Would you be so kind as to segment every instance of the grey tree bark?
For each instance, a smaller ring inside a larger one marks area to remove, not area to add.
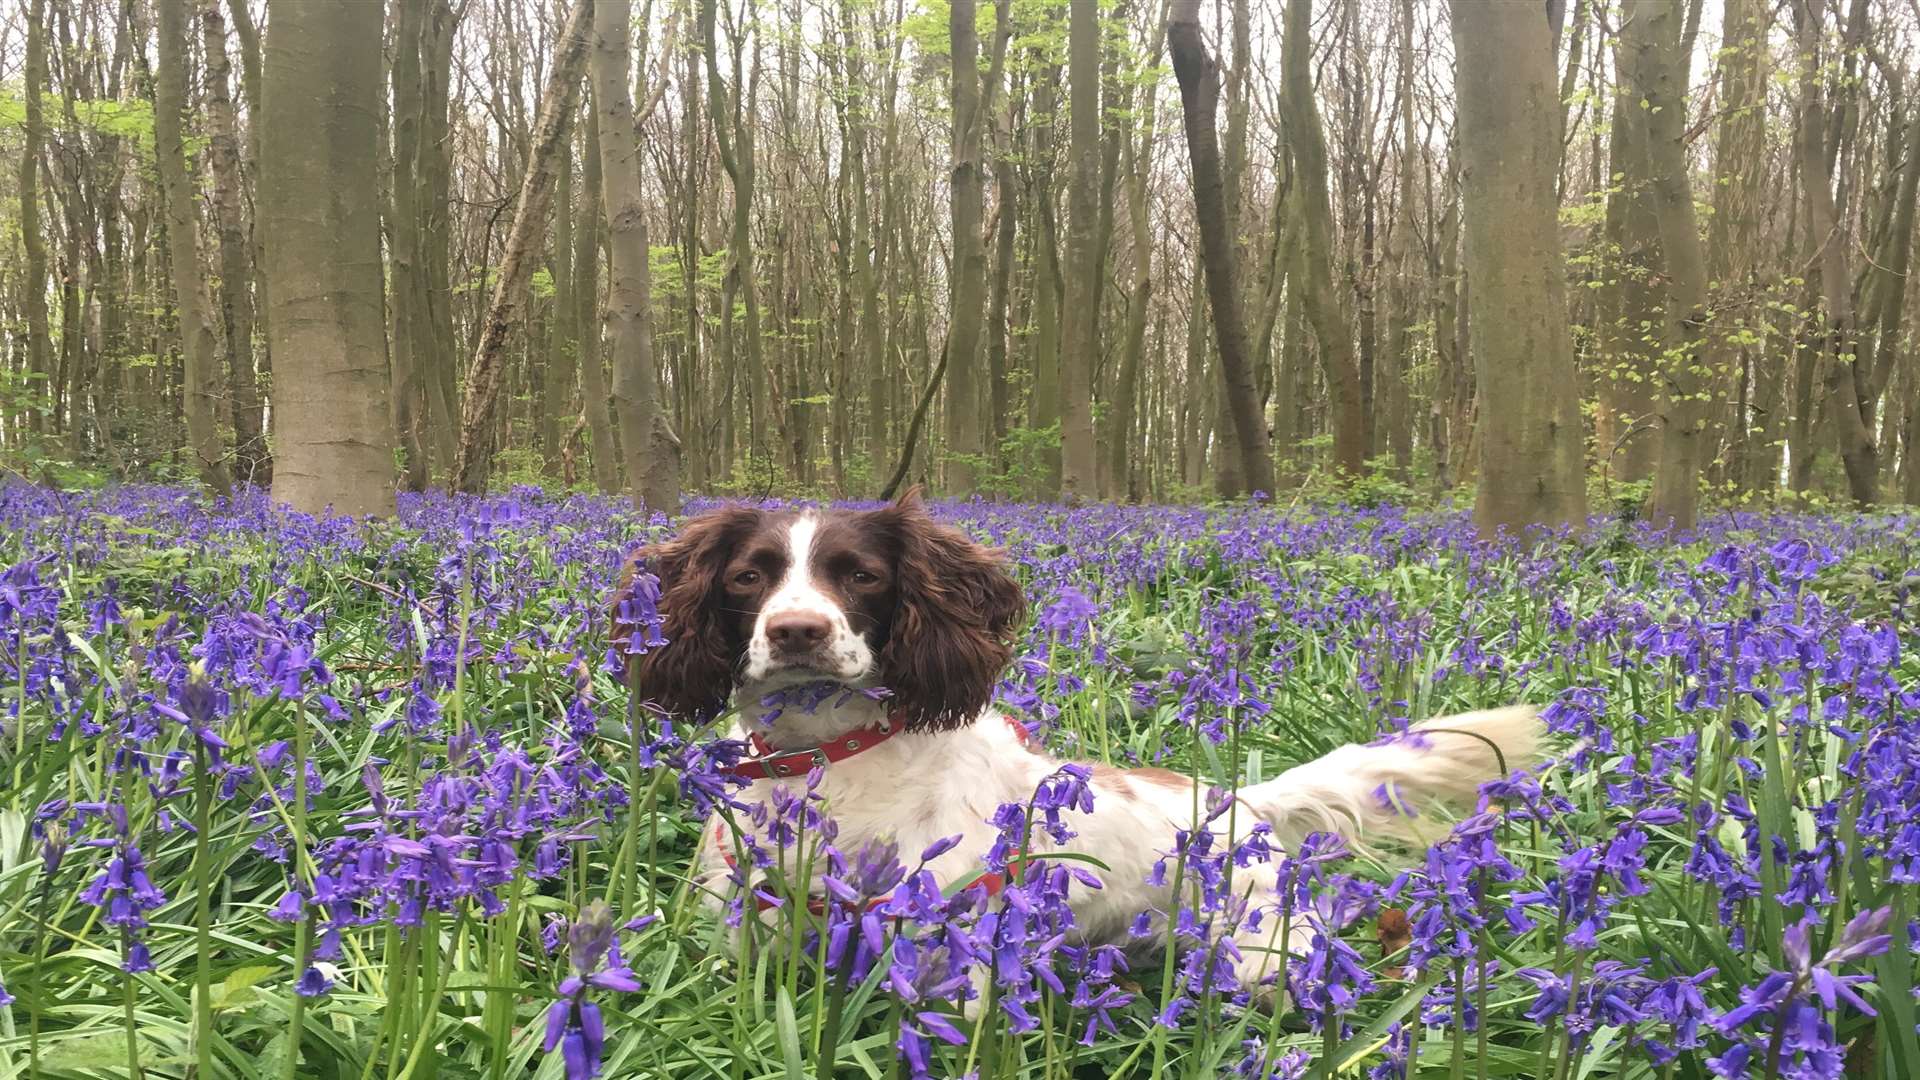
[[[226,50],[226,23],[221,0],[202,0],[200,11],[206,72],[205,88],[208,128],[207,162],[214,180],[213,206],[220,278],[218,301],[226,342],[228,387],[235,438],[235,465],[240,481],[264,487],[271,484],[271,462],[264,431],[264,412],[254,365],[254,333],[253,268],[245,224],[235,114],[230,87],[230,65]]]
[[[1261,416],[1241,307],[1242,290],[1225,191],[1216,120],[1220,83],[1218,64],[1207,54],[1199,24],[1199,0],[1182,0],[1172,6],[1168,27],[1168,47],[1183,100],[1183,117],[1191,167],[1204,270],[1221,374],[1226,388],[1226,409],[1240,459],[1239,476],[1248,491],[1274,492],[1274,476],[1267,431]],[[1221,491],[1221,496],[1232,497],[1245,492]]]
[[[573,261],[574,325],[578,328],[577,359],[584,424],[587,430],[593,482],[598,492],[612,494],[619,490],[619,461],[607,379],[602,358],[602,329],[599,276],[601,254],[600,231],[603,183],[598,116],[590,112],[587,117],[583,156],[581,213],[576,221]]]
[[[1631,118],[1644,131],[1649,190],[1658,226],[1665,274],[1664,331],[1655,400],[1659,424],[1659,461],[1647,514],[1650,521],[1690,530],[1695,520],[1711,384],[1703,352],[1709,318],[1706,259],[1695,219],[1685,145],[1685,64],[1680,52],[1682,19],[1677,0],[1630,0],[1622,33],[1622,76],[1640,106]]]
[[[1299,185],[1305,276],[1303,300],[1306,314],[1313,327],[1326,377],[1334,441],[1334,469],[1351,477],[1364,472],[1368,449],[1361,374],[1350,333],[1348,319],[1336,291],[1337,274],[1334,265],[1334,240],[1326,144],[1314,98],[1311,62],[1312,0],[1288,0],[1282,58],[1284,112]]]
[[[303,512],[390,515],[394,512],[393,443],[384,334],[378,200],[369,181],[376,169],[376,110],[381,107],[381,24],[352,5],[318,5],[295,0],[268,0],[269,27],[263,52],[262,155],[257,218],[265,239],[269,342],[276,361],[272,397],[277,424],[273,498]]]
[[[26,417],[28,430],[37,433],[45,430],[52,403],[49,313],[46,299],[48,260],[42,228],[41,203],[38,180],[41,171],[45,130],[41,93],[48,81],[46,53],[46,0],[33,0],[27,19],[23,78],[25,140],[17,166],[20,231],[24,253],[25,279],[21,285],[28,323],[27,373],[40,381],[35,392],[45,395],[48,405],[31,407]]]
[[[1480,475],[1475,510],[1475,525],[1483,536],[1535,526],[1582,525],[1586,516],[1583,440],[1565,301],[1564,265],[1559,241],[1556,192],[1560,151],[1556,125],[1539,122],[1557,110],[1552,38],[1543,11],[1475,0],[1450,0],[1452,37],[1455,43],[1466,270],[1472,281],[1467,308],[1473,325],[1472,348],[1480,397]]]
[[[640,172],[640,138],[629,88],[631,7],[629,0],[594,0],[592,71],[594,105],[599,123],[599,149],[610,254],[607,320],[613,368],[614,409],[618,419],[627,489],[636,507],[672,513],[679,508],[677,443],[658,408],[651,320],[649,245]]]
[[[980,357],[982,307],[985,299],[986,251],[982,228],[985,176],[984,148],[987,119],[992,113],[1010,31],[1009,0],[997,0],[997,25],[988,72],[983,78],[978,65],[979,44],[974,0],[953,0],[949,13],[952,100],[951,131],[950,208],[953,242],[953,263],[946,382],[947,488],[956,495],[971,494],[977,483],[979,468],[986,461],[988,421],[983,405]]]
[[[1074,3],[1069,11],[1070,161],[1068,256],[1064,269],[1063,330],[1061,350],[1060,411],[1062,448],[1061,497],[1069,503],[1097,495],[1097,474],[1092,411],[1092,369],[1098,346],[1097,315],[1100,282],[1098,267],[1093,265],[1096,239],[1100,142],[1099,87],[1100,77],[1098,11],[1094,3]]]
[[[554,186],[556,151],[566,136],[578,100],[592,8],[591,0],[575,0],[555,49],[510,233],[490,302],[482,319],[475,351],[467,373],[467,392],[462,403],[460,434],[450,482],[455,489],[470,494],[485,493],[491,468],[496,426],[496,406],[502,390],[507,336],[523,317],[534,260],[535,236],[544,226]]]
[[[200,272],[196,192],[186,158],[183,117],[187,98],[187,0],[159,0],[157,24],[158,62],[154,87],[154,123],[155,153],[166,217],[170,276],[177,307],[183,366],[183,403],[189,452],[201,481],[221,496],[230,492],[231,483],[216,417],[217,390],[214,379],[217,345],[209,316],[209,303]]]

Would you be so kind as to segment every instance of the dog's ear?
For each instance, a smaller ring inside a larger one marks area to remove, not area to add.
[[[997,680],[1012,659],[1014,635],[1026,614],[1025,602],[1019,585],[1007,571],[1003,554],[976,543],[956,529],[937,523],[927,513],[914,488],[892,506],[873,512],[874,524],[892,534],[897,546],[896,605],[888,636],[880,656],[880,677],[910,727],[919,731],[952,728],[968,723],[989,705]]]
[[[627,656],[629,679],[641,699],[674,716],[703,721],[723,710],[732,692],[740,646],[725,607],[720,578],[733,549],[761,524],[761,510],[727,507],[690,520],[674,538],[642,548],[629,558],[614,598],[614,646],[625,654],[634,623],[622,619],[621,604],[636,599],[637,590],[653,587],[646,575],[657,579],[657,600],[663,644]]]

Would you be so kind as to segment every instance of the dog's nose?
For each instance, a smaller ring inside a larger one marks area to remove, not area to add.
[[[797,653],[812,651],[827,641],[831,629],[828,619],[820,614],[805,612],[785,612],[769,618],[766,629],[770,643],[776,652]]]

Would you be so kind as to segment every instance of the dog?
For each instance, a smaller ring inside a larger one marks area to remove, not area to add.
[[[749,782],[734,796],[743,804],[768,803],[779,783],[799,787],[813,768],[842,852],[890,838],[901,852],[918,852],[950,837],[960,840],[926,864],[941,887],[977,878],[993,893],[1004,883],[982,863],[999,834],[988,820],[1002,803],[1025,803],[1064,763],[1031,741],[1024,726],[992,707],[995,684],[1010,663],[1027,605],[1001,554],[932,519],[915,492],[874,510],[723,508],[692,518],[673,539],[637,551],[623,573],[622,596],[643,571],[658,577],[660,631],[667,643],[629,657],[635,690],[653,709],[698,722],[735,710],[732,738],[748,741],[754,752],[734,768]],[[1276,844],[1293,845],[1312,832],[1331,832],[1364,845],[1369,838],[1409,836],[1413,809],[1441,802],[1471,808],[1480,784],[1533,759],[1542,727],[1532,707],[1517,706],[1428,721],[1400,738],[1343,746],[1265,782],[1238,788],[1233,842],[1265,822]],[[1100,888],[1081,890],[1072,905],[1078,932],[1091,942],[1124,943],[1142,912],[1162,919],[1173,901],[1168,885],[1154,885],[1153,866],[1210,808],[1192,778],[1170,770],[1090,765],[1087,772],[1093,807],[1064,812],[1073,835],[1066,848],[1098,859]],[[718,896],[736,874],[728,829],[717,817],[702,830],[696,880]],[[1270,928],[1237,931],[1235,975],[1256,993],[1277,967]],[[887,694],[842,693],[811,710],[767,705],[781,691],[825,682],[857,690],[885,687]],[[1269,861],[1235,871],[1253,903],[1271,902],[1279,877]],[[1029,855],[1044,855],[1052,842],[1037,829]]]

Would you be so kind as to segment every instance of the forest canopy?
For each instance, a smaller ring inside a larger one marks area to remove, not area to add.
[[[0,440],[7,469],[54,483],[196,478],[216,492],[253,483],[302,508],[388,513],[394,490],[581,487],[671,509],[682,491],[873,496],[918,481],[950,495],[1172,501],[1303,490],[1398,500],[1472,494],[1483,530],[1621,511],[1690,524],[1704,501],[1920,501],[1920,371],[1906,314],[1920,168],[1920,102],[1909,86],[1920,30],[1912,9],[1857,0],[1635,0],[1527,5],[1362,0],[574,0],[417,0],[330,5],[294,0],[22,0],[0,28],[0,217]]]

